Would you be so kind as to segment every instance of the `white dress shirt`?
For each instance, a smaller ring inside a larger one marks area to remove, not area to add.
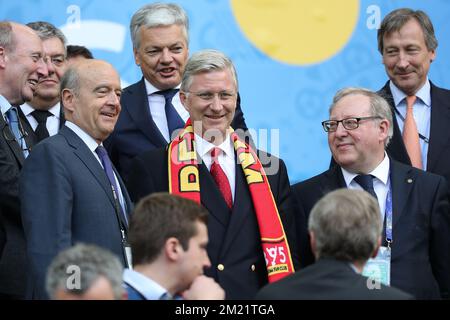
[[[413,114],[417,127],[419,133],[423,136],[429,139],[430,135],[431,103],[431,86],[427,77],[426,82],[416,94],[417,99],[416,100],[413,107]],[[404,120],[403,120],[406,116],[406,111],[407,107],[406,100],[406,94],[404,93],[390,81],[390,86],[396,110],[402,115],[403,119],[396,114],[395,116],[401,132],[403,132]],[[421,148],[422,163],[425,171],[427,165],[427,156],[429,144],[421,138],[419,140]]]
[[[53,116],[48,116],[46,123],[46,127],[49,133],[49,136],[52,136],[58,133],[60,125],[60,113],[61,107],[59,101],[57,104],[48,110]],[[23,103],[20,107],[22,111],[26,117],[34,132],[37,129],[38,123],[31,113],[35,110],[33,107],[26,103]]]
[[[123,275],[123,280],[132,287],[145,297],[146,300],[159,300],[163,294],[164,294],[168,291],[157,283],[148,277],[134,270],[129,269],[125,269]]]
[[[377,196],[381,215],[382,221],[384,221],[384,218],[386,206],[386,200],[390,182],[389,181],[389,177],[390,163],[389,158],[386,153],[382,162],[371,172],[367,174],[374,175],[373,183],[375,192]],[[359,174],[350,172],[341,167],[342,172],[347,188],[352,189],[356,189],[365,190],[353,179]]]
[[[148,103],[151,116],[153,120],[159,129],[161,133],[168,143],[170,142],[170,138],[166,115],[165,110],[165,99],[163,95],[154,93],[158,91],[162,91],[155,87],[149,82],[145,78],[144,80],[148,97]],[[189,117],[189,114],[180,101],[179,92],[177,92],[172,99],[172,104],[185,123]],[[175,88],[179,89],[180,85]]]
[[[235,180],[236,166],[234,149],[229,133],[223,143],[218,146],[212,144],[205,140],[201,137],[195,133],[196,150],[200,157],[209,171],[212,163],[211,150],[216,147],[222,151],[218,157],[218,161],[221,167],[225,173],[228,179],[230,186],[233,202],[235,198]]]

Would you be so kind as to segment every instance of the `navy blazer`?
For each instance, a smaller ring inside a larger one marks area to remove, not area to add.
[[[3,239],[0,244],[0,298],[5,297],[19,299],[24,297],[26,271],[25,266],[26,262],[25,255],[25,242],[20,214],[19,189],[19,175],[25,160],[21,146],[14,140],[4,138],[14,136],[7,124],[2,114],[0,117],[0,200],[0,233],[3,233]],[[21,111],[18,107],[19,119],[25,132],[25,140],[28,148],[31,150],[34,144],[32,137],[32,130]]]
[[[261,289],[257,294],[256,299],[263,300],[366,300],[402,300],[413,299],[412,296],[395,288],[381,285],[379,289],[369,289],[368,282],[369,279],[357,273],[350,267],[350,263],[329,258],[322,258],[316,263],[290,276],[268,285]]]
[[[206,270],[206,275],[214,278],[225,290],[227,299],[251,299],[261,287],[267,283],[267,273],[261,245],[259,229],[249,190],[240,164],[236,164],[236,177],[234,205],[231,214],[224,199],[206,166],[202,162],[199,166],[199,173],[202,205],[209,211],[208,226],[209,242],[207,248],[212,267]],[[128,184],[129,191],[134,202],[151,193],[168,191],[168,165],[166,148],[146,152],[135,159],[132,164],[133,168]],[[278,162],[279,168],[276,174],[267,176],[291,249],[294,265],[297,265],[297,260],[295,242],[295,224],[293,220],[291,193],[286,168],[282,160],[264,153],[260,151],[260,159],[266,159],[262,166],[267,167]],[[219,264],[224,266],[223,270],[218,269]]]
[[[121,98],[121,102],[122,110],[114,130],[112,134],[106,140],[104,144],[109,153],[111,159],[124,180],[126,181],[131,170],[130,165],[133,158],[143,152],[167,146],[167,143],[156,124],[153,120],[149,108],[148,97],[145,86],[144,77],[140,81],[124,89]],[[235,129],[241,129],[247,131],[247,127],[245,121],[243,113],[240,106],[240,98],[238,94],[237,105],[235,115],[231,126]]]
[[[125,264],[122,247],[121,235],[119,223],[115,210],[115,204],[110,183],[100,163],[84,142],[71,130],[63,125],[59,133],[40,142],[26,160],[20,179],[20,195],[22,206],[22,218],[27,242],[28,266],[28,278],[27,297],[36,299],[47,298],[44,288],[46,270],[53,258],[61,251],[79,242],[95,244],[111,251]],[[125,186],[117,172],[116,172],[128,211],[132,211],[132,205]],[[120,214],[122,225],[126,224]]]
[[[413,295],[418,299],[436,299],[449,297],[450,279],[450,210],[447,195],[447,183],[443,177],[408,166],[394,160],[390,159],[390,179],[392,191],[393,211],[393,236],[391,264],[391,285]],[[322,196],[333,190],[346,187],[340,166],[335,166],[323,173],[293,186],[293,192],[301,213],[305,213],[307,221],[312,208]],[[300,225],[296,228],[300,237],[303,241],[308,238],[304,227]],[[304,256],[312,257],[310,248],[304,246],[300,249],[309,253],[302,252]]]
[[[431,123],[428,152],[427,157],[427,171],[441,175],[445,177],[450,186],[450,131],[448,127],[450,123],[450,90],[443,89],[436,86],[430,82],[431,88]],[[388,155],[396,160],[411,166],[411,162],[407,153],[402,137],[401,131],[396,120],[395,106],[388,81],[382,89],[378,93],[386,99],[390,105],[393,116],[393,136],[387,148]]]

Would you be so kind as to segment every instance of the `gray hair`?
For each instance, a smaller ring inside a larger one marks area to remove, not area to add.
[[[115,255],[108,251],[95,245],[83,244],[80,243],[59,253],[49,266],[46,279],[46,289],[51,299],[55,299],[55,295],[58,290],[64,288],[64,290],[77,295],[81,295],[85,293],[99,277],[103,276],[109,281],[113,290],[115,299],[119,300],[122,299],[124,291],[122,284],[122,279],[123,267],[120,261]],[[80,271],[80,284],[79,288],[67,288],[69,277],[73,277],[73,273],[70,268],[74,266],[78,267]]]
[[[203,50],[193,54],[186,64],[185,71],[182,78],[181,91],[188,92],[190,87],[192,83],[192,77],[197,74],[207,72],[227,70],[231,71],[235,86],[238,92],[238,83],[236,71],[234,66],[232,62],[226,55],[219,51],[215,50]]]
[[[308,229],[314,233],[316,244],[316,253],[317,257],[324,258],[331,257],[339,260],[351,262],[364,262],[369,259],[376,248],[382,231],[382,226],[378,202],[367,191],[346,189],[339,189],[329,193],[319,200],[313,208],[309,218]]]
[[[8,21],[0,21],[0,47],[6,48],[4,49],[12,52],[15,48],[15,43],[13,35],[13,31],[12,24]]]
[[[338,91],[333,98],[333,101],[329,109],[329,115],[340,100],[346,96],[351,95],[362,95],[368,97],[370,101],[370,105],[371,111],[372,116],[377,116],[383,119],[386,119],[389,123],[389,127],[388,136],[385,142],[385,147],[388,145],[393,135],[393,118],[391,108],[389,104],[385,98],[374,92],[368,89],[362,88],[348,87]]]
[[[33,22],[27,23],[27,26],[36,31],[36,32],[42,41],[44,41],[53,38],[58,38],[62,43],[66,50],[66,46],[67,40],[65,36],[61,30],[57,28],[52,24],[47,22],[41,21],[35,21],[37,22]]]
[[[79,95],[81,82],[80,79],[80,74],[75,65],[72,67],[68,68],[64,74],[61,79],[60,86],[60,93],[62,98],[62,93],[64,89],[68,89],[72,91],[74,95],[78,96]]]
[[[164,3],[153,3],[142,7],[133,15],[130,24],[130,31],[134,50],[140,48],[140,42],[139,31],[141,27],[151,28],[163,26],[178,25],[182,27],[182,31],[187,43],[189,42],[188,35],[189,23],[188,18],[184,10],[178,4]]]
[[[384,47],[383,40],[384,36],[389,35],[394,32],[398,31],[408,22],[412,19],[415,19],[419,24],[424,34],[424,39],[427,47],[429,51],[435,50],[438,46],[438,42],[435,36],[434,28],[432,23],[430,19],[426,13],[420,10],[415,11],[411,9],[407,8],[400,8],[389,13],[383,20],[377,33],[378,47],[379,52],[383,54]]]

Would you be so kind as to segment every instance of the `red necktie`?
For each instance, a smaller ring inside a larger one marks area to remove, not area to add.
[[[225,173],[221,167],[218,161],[218,157],[221,151],[219,148],[213,148],[211,151],[212,164],[211,165],[210,172],[218,187],[228,207],[231,209],[233,205],[232,198],[231,190],[229,181]]]
[[[416,168],[422,169],[422,162],[420,145],[419,141],[419,137],[416,123],[413,116],[413,105],[416,100],[416,96],[406,96],[407,110],[405,119],[404,123],[403,134],[403,140],[412,164]]]

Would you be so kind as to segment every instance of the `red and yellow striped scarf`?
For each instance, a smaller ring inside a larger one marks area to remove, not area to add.
[[[292,260],[287,240],[275,201],[263,167],[254,151],[238,137],[230,127],[233,145],[247,181],[259,227],[262,247],[266,264],[269,282],[274,282],[294,272]],[[193,127],[189,118],[184,129],[168,146],[168,153],[169,159],[168,164],[169,192],[200,203],[200,189],[198,165]]]

